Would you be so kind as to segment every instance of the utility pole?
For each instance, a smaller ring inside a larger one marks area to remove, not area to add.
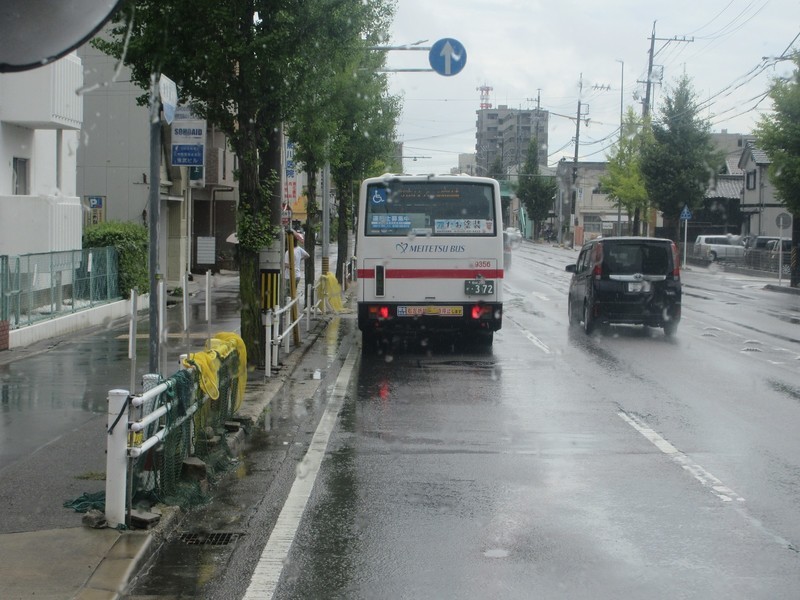
[[[622,148],[624,118],[623,112],[624,108],[624,61],[620,59],[616,61],[621,63],[621,77],[620,100],[620,122],[619,145],[620,152]],[[622,203],[619,199],[617,200],[618,206],[617,237],[622,235],[621,214]]]
[[[581,112],[582,78],[582,72],[579,81],[579,90],[577,106],[576,121],[576,129],[574,153],[572,179],[572,188],[570,214],[569,231],[572,231],[571,242],[571,247],[574,247],[574,232],[575,218],[577,207],[577,186],[579,147]]]
[[[642,115],[645,122],[650,114],[651,106],[651,100],[652,76],[655,51],[655,41],[657,40],[666,42],[662,49],[671,41],[686,42],[693,42],[694,38],[688,39],[684,37],[680,38],[676,36],[672,38],[656,38],[655,31],[656,22],[654,21],[650,39],[650,45],[648,63],[647,79],[644,83],[646,84],[645,98],[642,109]],[[633,235],[639,236],[640,213],[638,207],[634,213]],[[655,217],[651,220],[655,221]]]
[[[654,57],[655,31],[655,22],[654,20],[651,36],[649,54],[645,98],[642,110],[642,117],[648,117],[650,110],[652,77],[652,73]]]
[[[651,104],[651,97],[652,75],[654,63],[655,49],[655,43],[657,40],[666,42],[661,49],[667,46],[669,42],[693,42],[694,38],[688,39],[684,36],[680,37],[674,36],[671,38],[656,38],[655,31],[656,22],[654,21],[650,39],[647,79],[644,83],[646,84],[645,98],[642,110],[642,116],[646,117],[650,114]]]

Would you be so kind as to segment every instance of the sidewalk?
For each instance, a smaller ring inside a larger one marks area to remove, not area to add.
[[[1,471],[3,484],[0,490],[0,524],[5,520],[0,539],[0,597],[4,599],[99,600],[118,599],[130,579],[136,574],[162,537],[179,524],[182,512],[172,507],[164,507],[160,523],[151,530],[135,530],[95,529],[82,525],[83,515],[63,506],[68,494],[79,488],[86,492],[104,489],[103,481],[84,481],[76,483],[76,473],[105,471],[105,414],[92,417],[90,421]],[[281,358],[283,368],[270,379],[264,379],[263,369],[254,371],[248,380],[244,402],[239,414],[255,423],[297,368],[306,354],[325,330],[334,314],[312,319],[311,330],[306,334],[303,326],[302,343]],[[238,315],[238,274],[216,275],[219,290],[226,290],[215,306],[218,313]],[[12,360],[29,360],[41,354],[46,348],[33,348]],[[80,336],[108,341],[109,330],[103,329]],[[232,322],[214,324],[214,331],[235,330]],[[127,333],[127,323],[123,322],[111,327],[115,334]],[[204,278],[196,278],[191,292],[204,285]],[[66,346],[77,335],[59,342]],[[245,443],[241,434],[238,443]],[[54,359],[61,355],[52,352]]]

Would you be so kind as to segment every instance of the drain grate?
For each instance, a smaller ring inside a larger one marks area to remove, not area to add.
[[[226,545],[237,540],[243,534],[232,532],[206,532],[202,533],[185,533],[180,535],[180,541],[185,544],[190,545],[212,545],[217,546]]]

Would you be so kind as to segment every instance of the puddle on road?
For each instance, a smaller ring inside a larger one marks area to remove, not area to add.
[[[487,550],[483,553],[485,557],[490,558],[506,558],[510,555],[509,551],[501,548],[495,548]]]

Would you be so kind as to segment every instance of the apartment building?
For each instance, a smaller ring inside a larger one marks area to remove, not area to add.
[[[29,71],[0,75],[0,193],[0,255],[15,255],[80,249],[82,233],[82,209],[76,190],[76,150],[83,119],[83,97],[75,92],[83,86],[82,62],[73,52],[59,60]]]
[[[476,134],[476,156],[474,169],[476,175],[487,175],[498,157],[502,162],[504,173],[508,173],[511,167],[523,164],[526,160],[530,140],[536,136],[539,146],[538,165],[547,165],[549,112],[541,109],[514,109],[502,104],[495,108],[482,108],[477,111]]]
[[[84,120],[80,143],[77,149],[77,193],[84,205],[85,225],[105,221],[122,221],[148,224],[149,199],[152,180],[150,172],[150,108],[136,102],[145,91],[131,82],[129,68],[117,65],[116,60],[87,44],[78,49],[85,70]],[[159,265],[169,287],[179,286],[185,272],[203,273],[233,266],[234,245],[226,240],[236,231],[236,211],[238,187],[234,180],[235,156],[228,146],[226,135],[203,123],[205,130],[204,165],[201,169],[172,165],[170,126],[162,126],[159,184]],[[185,111],[179,111],[179,117],[194,118]]]

